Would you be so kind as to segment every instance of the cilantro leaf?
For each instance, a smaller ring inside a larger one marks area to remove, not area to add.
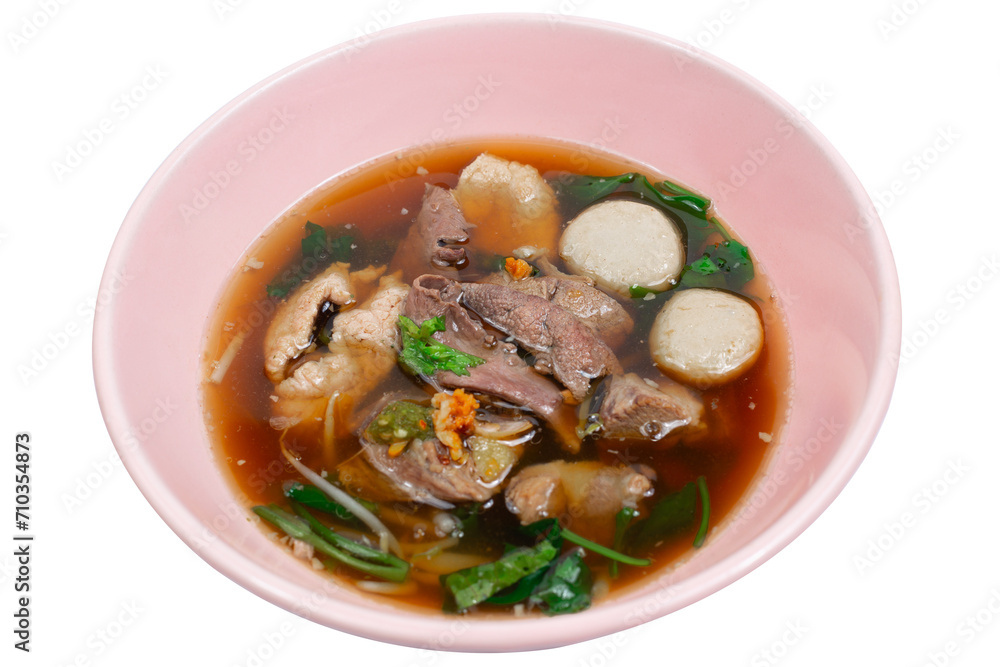
[[[269,297],[283,298],[302,282],[319,271],[324,269],[334,262],[348,262],[351,258],[354,242],[353,236],[344,234],[333,238],[323,226],[307,221],[304,228],[305,236],[301,241],[301,249],[302,259],[276,277],[266,286],[266,292]]]
[[[738,289],[751,280],[755,276],[753,264],[749,257],[748,248],[733,239],[707,247],[701,258],[692,262],[684,270],[679,285],[689,287],[710,287],[725,288],[730,285]]]
[[[460,351],[436,340],[432,337],[434,333],[445,329],[444,317],[439,316],[428,319],[419,326],[407,317],[400,314],[399,319],[402,347],[398,362],[415,375],[431,376],[440,370],[453,372],[457,375],[469,375],[468,368],[485,363],[484,359]]]

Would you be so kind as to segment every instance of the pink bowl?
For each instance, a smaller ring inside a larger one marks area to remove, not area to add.
[[[870,448],[889,404],[900,342],[900,299],[891,250],[868,197],[840,156],[793,108],[753,79],[716,59],[659,35],[605,23],[528,14],[457,18],[410,25],[320,53],[269,78],[226,106],[190,135],[154,174],[126,217],[107,263],[100,293],[115,295],[94,321],[95,378],[106,425],[129,472],[150,503],[178,535],[216,569],[253,592],[301,616],[357,635],[413,646],[475,651],[520,650],[557,646],[609,634],[679,609],[735,581],[783,548],[819,516],[846,484]],[[788,418],[759,479],[723,527],[685,563],[653,580],[601,602],[582,614],[555,618],[477,619],[403,610],[326,579],[291,559],[245,518],[249,512],[213,458],[199,398],[206,328],[224,285],[250,245],[284,210],[317,185],[377,157],[413,146],[520,134],[602,146],[706,193],[766,268],[784,304],[795,371]]]

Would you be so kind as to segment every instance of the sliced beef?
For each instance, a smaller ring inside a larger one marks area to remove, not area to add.
[[[553,374],[570,392],[576,401],[582,401],[588,392],[591,380],[612,373],[621,373],[621,367],[610,348],[571,312],[540,297],[524,293],[506,286],[478,283],[465,283],[461,286],[462,302],[491,325],[509,335],[536,356],[535,368],[540,372]]]
[[[470,501],[483,502],[499,491],[499,485],[486,485],[477,471],[474,458],[470,457],[461,465],[452,461],[448,449],[435,438],[412,441],[402,453],[395,457],[389,456],[387,447],[362,440],[365,457],[372,466],[391,481],[403,499],[439,506],[442,501],[449,503]]]
[[[551,424],[556,430],[566,447],[574,451],[579,448],[579,438],[575,433],[576,418],[573,410],[566,408],[564,398],[558,386],[533,371],[519,356],[515,345],[498,340],[458,302],[464,286],[444,277],[427,274],[415,279],[403,308],[403,314],[418,324],[434,317],[444,317],[446,330],[434,334],[435,339],[456,349],[486,359],[485,363],[468,369],[470,374],[461,376],[449,371],[437,371],[432,380],[445,387],[465,389],[498,397],[516,406],[531,410]]]
[[[486,277],[482,282],[505,286],[523,293],[543,298],[573,313],[604,342],[611,347],[618,346],[633,329],[634,321],[622,305],[614,298],[581,280],[551,276],[537,276],[515,281],[509,273],[502,271]]]
[[[405,239],[400,246],[392,262],[392,266],[402,268],[411,275],[429,271],[443,275],[452,274],[467,264],[466,248],[462,246],[469,241],[468,231],[473,227],[465,218],[452,192],[440,186],[428,185],[426,190],[421,208]]]
[[[564,525],[589,537],[606,540],[614,528],[614,515],[625,507],[636,507],[638,500],[652,491],[652,483],[648,477],[628,467],[605,465],[597,461],[570,462],[559,460],[525,467],[511,479],[505,493],[506,507],[525,525],[541,519],[555,517]]]
[[[609,377],[599,390],[602,396],[598,413],[603,426],[602,433],[603,437],[644,439],[656,442],[668,437],[696,431],[702,427],[703,406],[701,400],[685,387],[672,383],[662,386],[652,386],[635,373]]]

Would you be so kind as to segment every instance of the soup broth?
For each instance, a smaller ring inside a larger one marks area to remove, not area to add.
[[[377,161],[349,176],[338,178],[296,204],[256,242],[234,273],[213,319],[206,345],[204,399],[207,424],[221,463],[248,506],[289,504],[284,490],[303,479],[281,454],[281,443],[304,464],[359,497],[365,490],[343,471],[364,456],[358,434],[383,396],[401,394],[430,396],[435,390],[396,364],[364,396],[345,391],[318,414],[299,421],[276,419],[275,385],[265,373],[265,341],[270,323],[281,302],[324,269],[325,257],[310,262],[303,252],[303,239],[319,226],[353,270],[390,264],[414,223],[428,184],[455,189],[463,169],[484,152],[536,168],[550,184],[577,174],[606,177],[637,171],[662,181],[650,170],[617,157],[552,142],[495,140],[402,153]],[[766,276],[757,265],[754,278],[737,291],[756,308],[764,327],[764,344],[756,363],[737,379],[717,385],[690,387],[703,407],[703,426],[696,437],[681,436],[654,442],[644,438],[603,438],[600,430],[583,438],[574,454],[546,421],[527,411],[514,412],[532,422],[535,433],[501,487],[527,466],[551,460],[597,461],[608,466],[643,471],[653,487],[638,501],[633,525],[648,516],[659,501],[702,477],[710,502],[708,539],[737,504],[761,468],[772,436],[780,429],[790,370],[781,317]],[[400,542],[411,567],[405,584],[391,589],[400,604],[439,609],[449,604],[436,570],[422,570],[413,554],[445,550],[457,554],[454,563],[474,563],[500,559],[507,545],[531,545],[518,518],[508,509],[502,489],[486,501],[450,503],[452,510],[416,502],[374,501],[375,512]],[[649,559],[650,565],[609,567],[608,559],[585,548],[584,559],[594,579],[593,595],[612,594],[676,564],[692,552],[704,507],[701,499],[694,520],[664,536],[635,557]],[[652,322],[675,290],[614,296],[635,321],[634,329],[613,348],[623,371],[657,382],[666,378],[649,353]],[[515,250],[501,238],[483,242],[472,228],[464,265],[450,277],[463,282],[478,281],[498,272]],[[377,547],[377,541],[358,522],[342,522],[316,512],[344,534]],[[327,560],[325,574],[351,582],[373,579],[345,565]],[[704,256],[705,246],[692,247],[690,234],[685,231],[687,265]],[[577,533],[588,534],[587,526],[563,515],[560,523]],[[359,305],[371,296],[377,283],[360,287],[353,296]],[[556,270],[569,272],[566,264],[554,250],[546,256]],[[420,267],[400,275],[400,282],[409,286],[425,269]],[[473,613],[496,613],[502,609],[486,603],[472,608]],[[574,213],[560,201],[563,227]],[[585,416],[590,395],[574,410]],[[606,529],[592,534],[613,542]],[[532,362],[533,356],[521,349],[520,355]],[[264,529],[283,534],[264,522]],[[326,560],[314,552],[314,563]]]

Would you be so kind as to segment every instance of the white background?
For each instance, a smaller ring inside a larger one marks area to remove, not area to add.
[[[820,3],[789,0],[488,2],[263,0],[188,0],[173,2],[6,0],[0,12],[3,140],[0,221],[0,293],[2,300],[0,543],[13,545],[13,438],[21,430],[33,436],[32,579],[33,649],[29,656],[13,649],[14,548],[0,546],[0,663],[40,665],[285,665],[328,664],[429,665],[507,665],[508,657],[429,653],[360,639],[303,621],[241,589],[206,565],[157,518],[116,458],[98,409],[91,371],[92,312],[106,256],[128,208],[154,170],[182,139],[222,105],[268,75],[329,46],[381,27],[471,11],[541,11],[596,17],[634,25],[699,45],[762,81],[808,115],[846,159],[877,202],[895,254],[902,287],[904,348],[894,400],[874,447],[855,477],[826,513],[790,546],[754,572],[704,601],[628,632],[565,648],[517,656],[520,665],[839,665],[987,665],[1000,657],[1000,543],[997,516],[999,441],[997,433],[998,219],[990,203],[997,190],[1000,4],[973,0],[844,0]],[[60,176],[52,167],[106,117],[114,126],[80,166]],[[144,82],[149,89],[125,118],[112,110],[117,98]],[[60,347],[35,376],[27,373],[33,356],[52,342]]]

